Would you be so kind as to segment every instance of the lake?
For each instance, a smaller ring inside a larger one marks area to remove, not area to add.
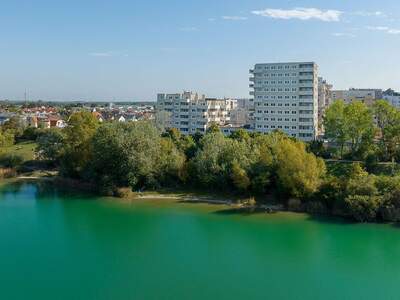
[[[201,204],[186,204],[171,200],[142,200],[129,203],[64,192],[42,183],[13,183],[0,187],[0,299],[231,299],[400,299],[400,228],[394,225],[352,224],[330,219],[317,219],[306,215],[289,213],[245,215],[232,214],[225,206]]]

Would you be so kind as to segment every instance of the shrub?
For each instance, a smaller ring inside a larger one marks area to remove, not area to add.
[[[5,154],[1,156],[0,157],[0,165],[7,168],[14,168],[22,164],[24,160],[22,156],[21,155],[11,154]]]
[[[347,207],[348,211],[353,218],[357,221],[362,222],[366,222],[375,221],[379,207],[381,202],[380,198],[376,196],[358,195],[349,195],[345,200]]]

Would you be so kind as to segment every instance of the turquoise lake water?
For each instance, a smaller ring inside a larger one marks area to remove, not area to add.
[[[400,299],[400,228],[393,225],[353,224],[327,219],[316,219],[305,215],[284,213],[269,215],[239,215],[229,213],[225,207],[200,204],[186,204],[152,200],[124,203],[58,191],[41,184],[26,183],[5,185],[0,190],[0,299],[261,299]]]

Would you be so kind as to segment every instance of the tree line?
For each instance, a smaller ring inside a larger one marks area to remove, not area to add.
[[[176,129],[164,131],[158,129],[155,123],[148,121],[121,123],[117,122],[99,123],[89,112],[77,112],[70,117],[68,127],[62,130],[47,129],[38,136],[38,155],[58,165],[62,176],[70,177],[93,183],[101,194],[115,195],[120,187],[129,187],[134,191],[165,188],[179,188],[184,187],[255,196],[257,201],[272,198],[287,205],[290,209],[350,217],[358,221],[400,221],[400,179],[396,176],[379,176],[368,173],[360,163],[347,164],[339,174],[332,174],[323,159],[314,154],[315,150],[312,143],[307,145],[278,131],[269,134],[249,133],[244,130],[239,130],[226,137],[219,130],[217,126],[211,126],[205,134],[183,135]],[[353,106],[335,103],[327,112],[325,127],[328,135],[333,134],[333,125],[328,122],[343,123],[343,135],[336,134],[335,138],[340,152],[357,157],[372,145],[377,135],[370,110],[365,111],[362,105]],[[391,147],[385,148],[381,145],[383,138],[379,136],[375,151],[383,158],[396,152]],[[365,114],[364,118],[354,117],[354,113]],[[385,133],[385,141],[390,141],[390,135]],[[334,110],[341,111],[343,107],[343,113],[333,114]]]

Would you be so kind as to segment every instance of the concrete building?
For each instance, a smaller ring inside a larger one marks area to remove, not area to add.
[[[168,117],[164,120],[166,128],[177,128],[184,134],[193,134],[196,132],[204,133],[210,125],[210,124],[215,123],[222,126],[230,122],[230,111],[235,109],[238,101],[230,99],[224,99],[206,98],[205,95],[200,95],[196,93],[188,92],[184,92],[181,94],[158,94],[157,99],[157,114],[167,113]]]
[[[250,78],[250,95],[254,95],[255,112],[254,117],[255,127],[255,131],[267,133],[276,130],[281,130],[289,135],[305,141],[309,141],[316,138],[318,131],[318,66],[313,62],[298,62],[294,63],[267,63],[257,64],[249,72],[253,75]]]
[[[372,105],[376,100],[381,99],[382,99],[383,94],[381,89],[359,89],[351,88],[348,90],[336,90],[332,91],[332,99],[333,101],[340,100],[344,100],[346,104],[347,103],[350,103],[354,101],[360,101],[367,104],[368,105]]]
[[[328,82],[321,77],[319,77],[318,80],[318,123],[319,135],[321,135],[324,133],[323,122],[323,116],[324,118],[326,108],[332,103],[332,85],[327,83]]]
[[[395,90],[389,89],[384,92],[383,93],[383,99],[387,100],[389,103],[397,108],[400,108],[400,93],[393,91]]]
[[[230,111],[230,125],[232,125],[232,127],[243,127],[245,126],[249,128],[254,128],[254,99],[236,99],[237,103],[237,104],[236,108]]]

